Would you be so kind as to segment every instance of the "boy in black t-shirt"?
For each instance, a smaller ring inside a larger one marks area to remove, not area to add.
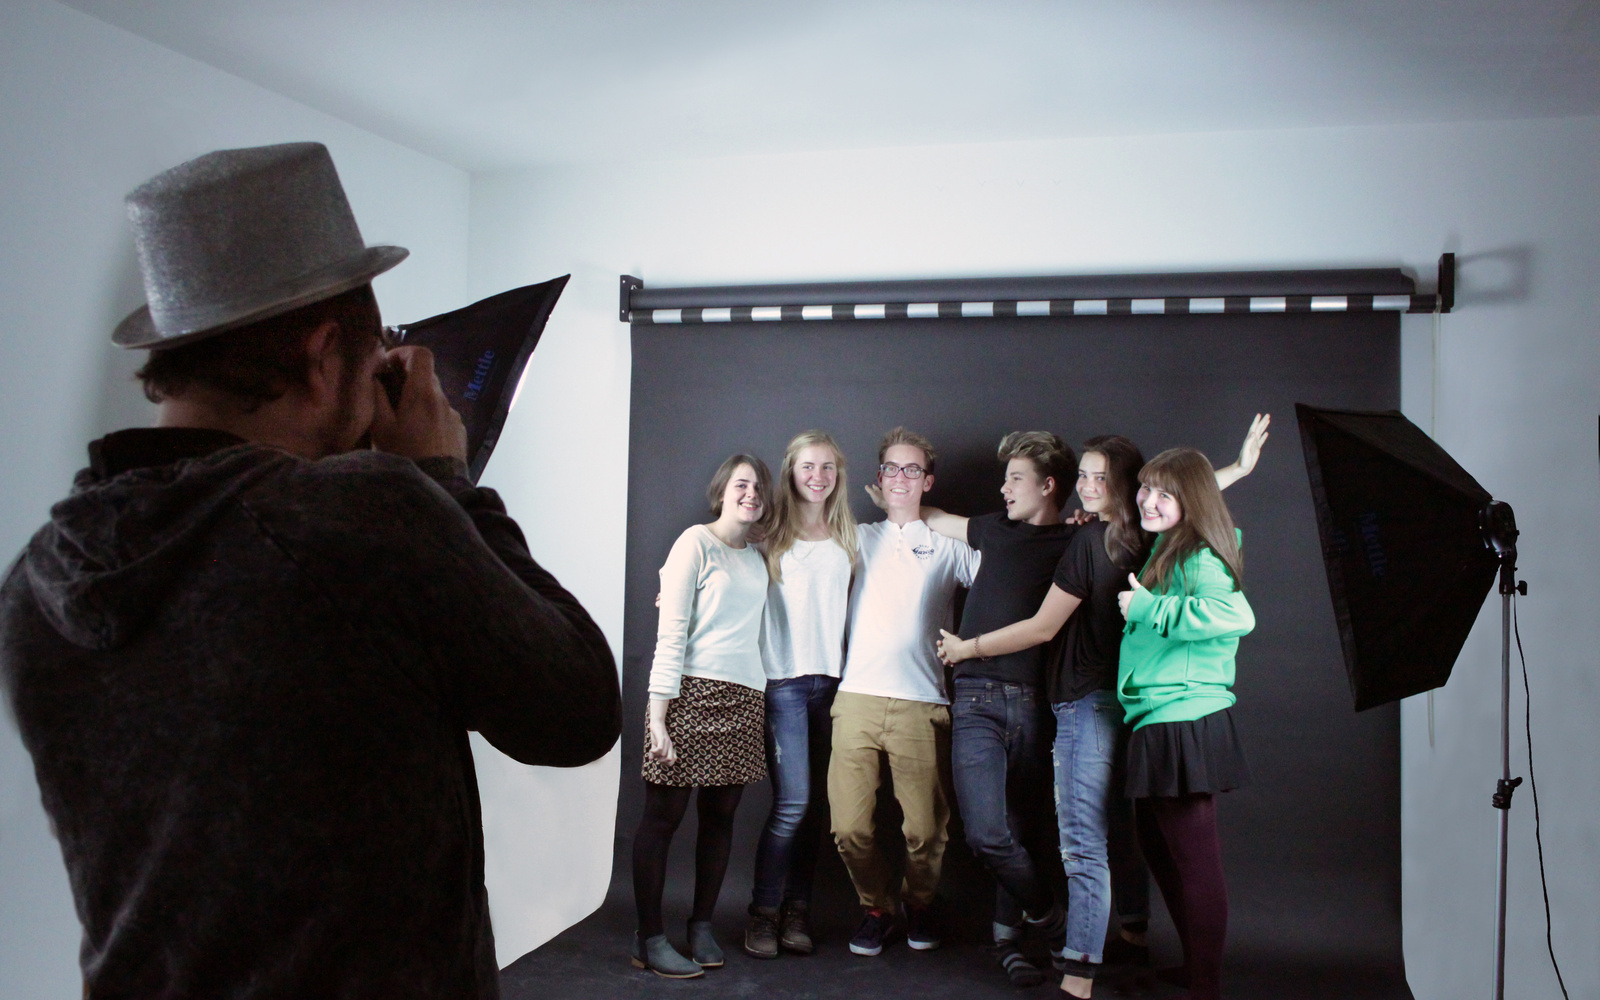
[[[1043,934],[1054,957],[1065,944],[1064,912],[1025,844],[1034,845],[1047,857],[1055,853],[1055,825],[1050,808],[1050,705],[1043,686],[1043,668],[1050,644],[998,656],[979,655],[956,666],[952,704],[952,774],[969,846],[998,881],[993,933],[1000,961],[1014,985],[1036,985],[1043,976],[1018,948],[1025,927],[1033,926]],[[977,635],[1031,616],[1050,589],[1054,571],[1077,525],[1061,523],[1061,498],[1067,495],[1077,460],[1070,447],[1053,433],[1036,431],[1008,434],[1001,442],[997,458],[1007,464],[1002,486],[1005,510],[968,519],[925,507],[922,516],[933,530],[965,542],[982,553],[982,561],[962,613],[961,633]]]

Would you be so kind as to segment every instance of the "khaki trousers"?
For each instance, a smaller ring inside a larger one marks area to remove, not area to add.
[[[890,891],[891,867],[875,845],[874,813],[880,780],[880,753],[888,759],[894,794],[904,816],[902,829],[907,853],[901,899],[922,907],[932,902],[940,875],[949,819],[950,714],[946,706],[849,692],[837,693],[831,712],[833,723],[832,752],[828,775],[828,791],[834,839],[864,907],[893,909],[896,895]]]

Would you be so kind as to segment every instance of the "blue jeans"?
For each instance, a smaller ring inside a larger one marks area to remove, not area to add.
[[[1126,743],[1122,710],[1114,691],[1095,691],[1076,701],[1052,705],[1057,725],[1053,750],[1056,806],[1062,857],[1068,882],[1067,958],[1090,963],[1101,963],[1113,900],[1112,866],[1118,868],[1116,908],[1123,917],[1144,919],[1148,916],[1148,880],[1133,844],[1131,809],[1123,792]]]
[[[998,883],[995,923],[1011,927],[1022,925],[1023,909],[1031,916],[1042,917],[1055,905],[1053,895],[1025,846],[1036,842],[1049,827],[1044,745],[1048,735],[1049,717],[1033,686],[979,679],[957,678],[952,706],[952,764],[953,780],[969,847],[981,859]]]
[[[766,746],[768,773],[772,783],[772,805],[757,847],[752,906],[776,908],[787,898],[809,903],[820,841],[828,806],[826,792],[832,729],[830,711],[840,679],[823,675],[806,675],[768,682],[766,690]]]

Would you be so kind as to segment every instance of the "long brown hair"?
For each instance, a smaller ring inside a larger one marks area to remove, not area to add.
[[[1190,557],[1208,546],[1224,563],[1233,577],[1235,590],[1242,589],[1242,556],[1234,523],[1217,485],[1213,466],[1201,452],[1191,448],[1174,448],[1161,453],[1139,470],[1139,480],[1143,486],[1163,491],[1173,496],[1181,508],[1182,520],[1163,534],[1162,543],[1140,575],[1140,583],[1153,590],[1165,588],[1176,570]]]
[[[838,479],[833,491],[824,502],[824,516],[831,537],[846,553],[852,565],[856,562],[858,548],[856,524],[849,507],[845,456],[831,435],[819,430],[808,430],[794,437],[788,444],[780,470],[769,529],[765,544],[765,555],[771,580],[781,582],[780,562],[782,555],[792,548],[800,533],[800,512],[805,501],[797,492],[793,473],[799,452],[812,445],[827,447],[834,455]]]
[[[1101,435],[1087,440],[1082,447],[1085,455],[1093,453],[1102,455],[1106,461],[1106,481],[1107,509],[1103,514],[1108,523],[1104,538],[1105,549],[1113,565],[1126,567],[1139,565],[1147,555],[1153,537],[1141,527],[1137,507],[1138,475],[1146,463],[1142,453],[1132,441],[1120,435]]]

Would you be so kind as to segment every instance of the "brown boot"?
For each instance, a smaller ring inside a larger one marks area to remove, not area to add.
[[[814,944],[810,932],[808,903],[801,900],[785,900],[779,918],[779,943],[783,949],[801,955],[811,955],[814,950]]]
[[[779,953],[778,929],[777,925],[778,911],[774,908],[751,905],[748,910],[749,916],[743,947],[747,954],[759,959],[776,959]]]

